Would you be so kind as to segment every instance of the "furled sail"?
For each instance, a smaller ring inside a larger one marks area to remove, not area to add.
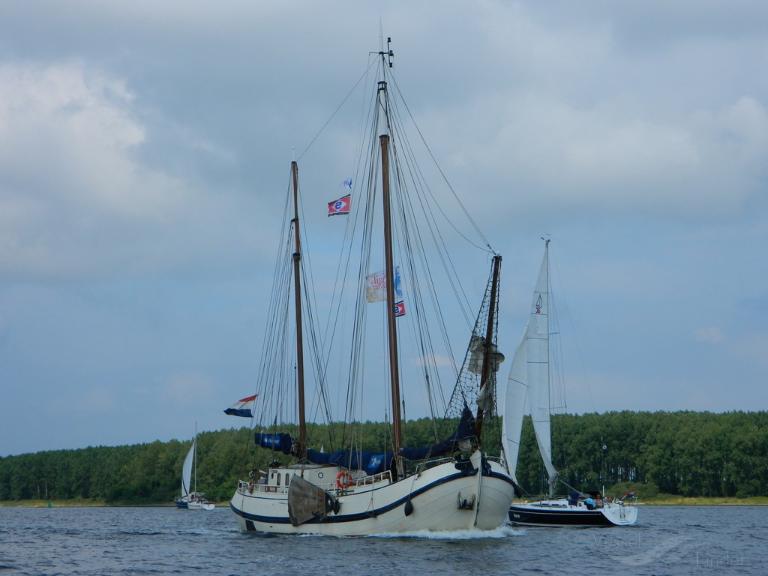
[[[534,291],[526,336],[527,353],[527,378],[531,415],[539,450],[547,472],[551,492],[556,481],[557,473],[552,463],[550,414],[549,364],[549,314],[548,241],[546,241],[544,254],[537,283]]]
[[[196,444],[196,438],[193,442],[191,447],[185,458],[183,465],[182,472],[181,495],[182,497],[190,495],[191,490],[191,483],[193,463]]]

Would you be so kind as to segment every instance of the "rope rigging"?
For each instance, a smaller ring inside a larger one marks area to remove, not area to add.
[[[488,310],[488,289],[479,318],[475,316],[463,286],[456,258],[439,223],[440,216],[463,241],[489,255],[495,253],[475,221],[471,218],[425,140],[384,58],[375,58],[300,154],[300,160],[315,144],[361,84],[368,84],[374,61],[378,63],[379,91],[384,83],[383,94],[366,99],[361,114],[367,126],[354,163],[353,207],[345,224],[341,249],[335,266],[332,289],[321,330],[309,229],[301,202],[298,207],[302,220],[300,231],[302,250],[299,266],[306,339],[302,348],[309,357],[315,384],[309,419],[323,418],[332,430],[334,404],[328,370],[339,365],[339,357],[346,359],[346,388],[343,401],[343,419],[337,436],[330,438],[331,445],[363,447],[363,439],[354,423],[366,418],[365,406],[378,397],[367,392],[364,383],[381,380],[381,371],[367,360],[365,350],[383,337],[368,329],[370,313],[366,290],[367,277],[378,269],[380,243],[378,218],[381,207],[378,133],[384,130],[390,137],[392,235],[397,265],[403,274],[408,314],[398,330],[409,338],[398,340],[398,351],[409,355],[410,364],[399,369],[410,390],[415,379],[423,381],[427,408],[432,418],[435,442],[441,434],[436,420],[459,415],[463,406],[477,400],[477,378],[465,370],[471,354],[466,352],[462,365],[457,364],[451,341],[457,339],[445,318],[463,319],[465,333],[482,334],[485,329],[481,319]],[[289,187],[283,211],[283,222],[269,301],[269,310],[258,374],[258,389],[261,411],[253,423],[262,429],[296,421],[295,374],[296,351],[291,337],[292,231]],[[405,120],[409,120],[446,186],[482,242],[472,241],[448,216],[417,160],[417,155],[408,138]],[[348,346],[338,352],[340,327],[345,316],[352,316]],[[450,370],[455,388],[447,399],[442,382]],[[389,93],[385,82],[392,81],[397,91]],[[441,293],[452,292],[452,305]],[[382,317],[395,313],[383,306]],[[392,418],[392,411],[385,408],[385,419]],[[405,414],[406,400],[403,394],[401,410]],[[390,392],[385,388],[384,396],[391,401]],[[406,379],[405,372],[418,374]],[[391,430],[385,441],[392,442]]]

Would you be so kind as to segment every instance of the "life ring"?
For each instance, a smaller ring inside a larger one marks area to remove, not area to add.
[[[351,473],[347,470],[340,470],[336,476],[336,485],[338,489],[342,490],[350,487],[354,482]]]

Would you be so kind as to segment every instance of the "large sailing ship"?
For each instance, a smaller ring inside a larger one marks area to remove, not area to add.
[[[435,351],[430,335],[449,336],[442,317],[430,325],[428,311],[438,316],[445,303],[434,291],[433,268],[440,264],[452,275],[454,293],[459,279],[432,213],[419,225],[411,217],[430,201],[431,189],[425,189],[406,140],[399,139],[403,123],[391,91],[393,54],[388,43],[371,62],[378,72],[368,117],[371,121],[362,150],[368,152],[358,171],[366,185],[329,208],[329,215],[348,210],[353,199],[358,220],[349,226],[348,245],[357,236],[362,245],[356,266],[349,265],[351,250],[339,260],[347,263],[341,275],[357,273],[352,306],[338,305],[337,313],[347,312],[353,315],[347,380],[345,425],[333,422],[327,382],[328,361],[315,358],[316,410],[325,413],[329,428],[342,436],[335,449],[325,450],[326,443],[309,440],[305,383],[305,347],[314,354],[330,349],[318,341],[314,314],[308,310],[315,300],[306,296],[307,281],[297,161],[291,163],[286,235],[290,240],[283,261],[292,273],[277,273],[270,307],[280,316],[269,324],[259,386],[260,416],[255,417],[255,445],[272,450],[273,462],[266,470],[253,470],[248,480],[241,480],[229,504],[242,530],[275,533],[303,533],[345,536],[422,531],[493,530],[505,521],[515,488],[505,465],[487,452],[491,434],[498,434],[495,399],[496,374],[503,357],[496,349],[501,256],[482,246],[491,268],[478,315],[467,313],[469,345],[460,366],[452,358],[454,389],[441,414],[436,414],[441,359]],[[419,358],[419,369],[427,388],[430,410],[435,417],[430,443],[408,447],[404,431],[401,352],[399,323],[408,320]],[[364,389],[386,380],[389,402],[385,412],[390,424],[384,437],[368,446],[355,431],[362,404],[367,404]],[[365,374],[364,342],[374,330],[364,329],[368,301],[377,301],[376,289],[382,292],[386,373]],[[438,258],[427,257],[424,239],[431,236],[437,243]],[[283,425],[273,413],[288,406],[296,411]],[[292,352],[274,361],[270,355],[291,341]],[[407,318],[398,268],[409,288]],[[383,275],[373,274],[377,253],[383,256]],[[287,331],[289,308],[293,308],[295,339]],[[292,306],[280,288],[292,288]],[[291,388],[297,392],[295,402],[286,400]],[[297,421],[294,434],[282,430]],[[381,240],[374,240],[377,227],[381,229]],[[278,390],[280,380],[291,384]]]

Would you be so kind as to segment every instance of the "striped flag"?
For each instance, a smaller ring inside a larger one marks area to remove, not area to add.
[[[248,406],[256,402],[257,395],[253,395],[241,399],[230,407],[223,411],[225,414],[235,416],[251,418],[253,417],[252,408]]]

